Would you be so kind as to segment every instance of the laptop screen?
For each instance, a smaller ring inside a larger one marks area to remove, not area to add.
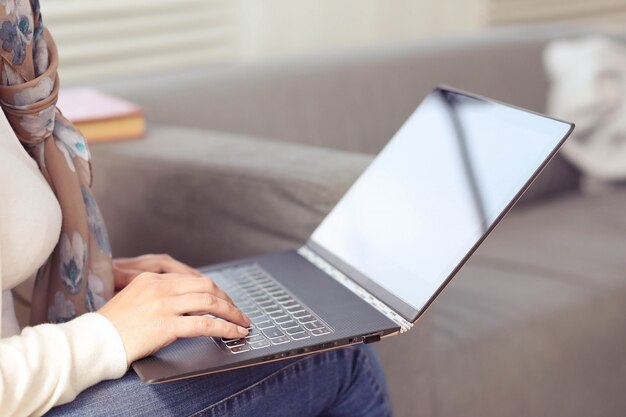
[[[499,218],[533,175],[566,137],[572,125],[532,113],[443,89],[437,89],[428,96],[310,237],[314,245],[349,267],[419,312],[447,281]]]

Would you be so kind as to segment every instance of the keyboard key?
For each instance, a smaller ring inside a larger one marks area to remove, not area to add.
[[[249,332],[248,335],[249,336],[254,335],[261,334],[261,332],[259,328],[254,324],[252,324],[247,328]]]
[[[311,337],[305,332],[297,332],[299,333],[290,334],[290,337],[294,340],[300,340],[305,339]]]
[[[270,282],[269,282],[265,284],[261,284],[261,287],[267,292],[272,292],[281,291],[281,289],[277,284]]]
[[[244,345],[245,346],[238,346],[231,349],[229,350],[233,353],[239,353],[246,352],[250,350],[249,347]]]
[[[230,294],[231,296],[235,301],[236,305],[240,308],[252,308],[256,306],[251,302],[251,301],[249,297],[244,297],[236,296],[236,294]]]
[[[252,311],[259,310],[255,305],[249,304],[248,303],[242,304],[236,302],[235,304],[240,310],[244,312],[248,311]]]
[[[310,331],[312,335],[316,336],[320,336],[325,334],[329,334],[330,332],[330,330],[325,327],[321,327],[321,328],[314,329]]]
[[[300,318],[306,316],[310,316],[309,312],[304,310],[300,311],[291,312],[291,314],[292,316],[299,319]]]
[[[294,310],[302,309],[301,305],[291,299],[292,300],[290,300],[286,302],[279,302],[282,306],[284,308],[288,310],[288,311],[293,309]]]
[[[257,309],[255,309],[250,311],[246,310],[242,310],[250,319],[254,319],[255,317],[259,317],[264,315],[262,311]]]
[[[304,332],[305,330],[304,328],[300,326],[295,326],[297,327],[293,327],[285,329],[285,332],[290,335],[297,333]]]
[[[274,301],[268,298],[267,301],[259,302],[258,305],[260,308],[266,310],[264,309],[274,307],[278,308],[277,303]]]
[[[245,340],[243,339],[239,339],[237,340],[226,342],[226,346],[230,348],[236,347],[237,346],[241,346],[245,344]]]
[[[228,293],[229,295],[233,300],[236,307],[240,309],[245,308],[249,308],[254,307],[247,302],[239,297],[235,297],[234,294],[230,293]]]
[[[291,297],[287,296],[281,296],[279,297],[275,297],[274,300],[281,304],[289,302],[292,302],[293,300]]]
[[[272,322],[268,320],[268,321],[263,322],[255,323],[256,328],[261,330],[274,326],[273,322]]]
[[[268,313],[268,316],[272,318],[272,319],[276,319],[282,317],[288,316],[287,312],[281,309]]]
[[[270,346],[270,343],[267,341],[265,340],[249,344],[252,348],[253,349],[259,349]]]
[[[307,316],[297,317],[296,317],[299,322],[301,323],[305,323],[315,321],[316,319],[310,315],[305,315]]]
[[[242,340],[240,339],[235,339],[221,338],[222,342],[226,343],[229,342],[237,340]]]
[[[240,288],[247,292],[254,291],[258,288],[256,285],[248,283],[242,283],[238,286],[240,286]]]
[[[285,316],[278,317],[274,319],[274,322],[278,324],[281,324],[290,321],[292,321],[291,317],[285,315]]]
[[[283,336],[281,337],[270,339],[272,344],[276,345],[289,342],[290,340],[287,336]]]
[[[312,321],[310,322],[304,323],[305,328],[309,330],[317,329],[325,327],[318,321]]]
[[[284,336],[284,334],[278,327],[274,326],[270,327],[262,330],[263,334],[269,338],[272,339],[272,338],[276,338]]]
[[[260,334],[258,335],[248,336],[245,338],[248,343],[252,343],[262,341],[266,339],[261,335]]]
[[[251,336],[255,336],[259,334],[261,334],[257,328],[251,325],[249,326],[248,327],[248,335],[245,337]]]
[[[265,315],[260,315],[252,317],[248,316],[254,324],[259,323],[261,323],[269,320],[269,318]]]
[[[263,307],[262,305],[263,310],[268,314],[275,313],[283,310],[277,304],[273,302],[272,302],[272,305],[267,307]]]
[[[316,320],[312,321],[311,321],[304,323],[304,328],[309,330],[318,329],[321,327],[324,327],[324,325],[318,321]]]
[[[280,326],[282,329],[286,329],[290,328],[299,327],[298,323],[293,320],[289,320],[285,322],[283,322],[281,323],[277,321],[277,322]]]

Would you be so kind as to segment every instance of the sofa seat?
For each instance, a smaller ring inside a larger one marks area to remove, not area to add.
[[[543,112],[550,83],[542,67],[543,48],[552,40],[599,33],[597,29],[551,26],[494,30],[482,34],[319,57],[310,57],[271,63],[215,66],[115,81],[99,87],[143,105],[151,125],[150,137],[144,141],[94,146],[95,190],[111,232],[114,251],[121,256],[155,251],[168,252],[194,265],[294,247],[302,243],[350,184],[435,85],[446,84]],[[557,157],[475,256],[411,333],[377,343],[386,369],[397,416],[559,416],[624,416],[625,311],[626,295],[622,287],[624,250],[624,195],[578,196],[579,172]],[[617,39],[625,40],[624,32],[610,32]]]
[[[525,204],[513,209],[410,333],[386,340],[377,345],[385,366],[398,416],[462,415],[473,416],[611,415],[611,410],[626,409],[626,403],[618,388],[626,386],[626,334],[616,331],[626,314],[626,257],[621,254],[626,246],[626,219],[622,215],[626,202],[626,191],[599,196],[585,196],[577,193],[561,194],[540,204]],[[93,146],[95,190],[108,223],[115,252],[123,256],[163,250],[196,266],[300,245],[370,161],[373,156],[300,144],[281,143],[262,138],[161,124],[151,124],[147,139]]]
[[[589,196],[573,194],[538,205],[524,206],[510,214],[493,233],[425,316],[431,328],[431,387],[425,388],[435,393],[431,407],[440,415],[486,416],[538,416],[557,415],[580,416],[614,416],[617,409],[626,410],[626,332],[622,331],[626,309],[626,219],[623,214],[626,203],[626,190],[611,194]],[[408,416],[409,409],[399,414]]]

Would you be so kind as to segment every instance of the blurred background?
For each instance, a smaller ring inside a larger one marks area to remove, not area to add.
[[[45,0],[42,6],[46,22],[60,46],[62,79],[65,85],[143,73],[183,68],[215,63],[267,60],[305,54],[363,48],[389,43],[467,34],[494,27],[552,22],[583,22],[587,24],[610,26],[626,23],[626,2],[619,0],[330,0],[304,1],[282,0],[132,0]]]
[[[107,224],[115,256],[167,253],[194,266],[301,246],[318,224],[435,85],[443,83],[577,123],[574,135],[410,333],[377,344],[388,379],[397,416],[468,417],[613,417],[626,415],[626,60],[626,0],[44,0],[43,16],[60,48],[62,85],[85,85],[126,101],[118,106],[91,91],[58,105],[92,143],[94,189]]]

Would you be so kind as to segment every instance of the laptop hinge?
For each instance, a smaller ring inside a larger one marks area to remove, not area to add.
[[[362,299],[399,326],[400,326],[400,332],[403,333],[411,329],[413,324],[405,319],[380,300],[333,266],[306,246],[303,246],[296,251],[304,258]]]

